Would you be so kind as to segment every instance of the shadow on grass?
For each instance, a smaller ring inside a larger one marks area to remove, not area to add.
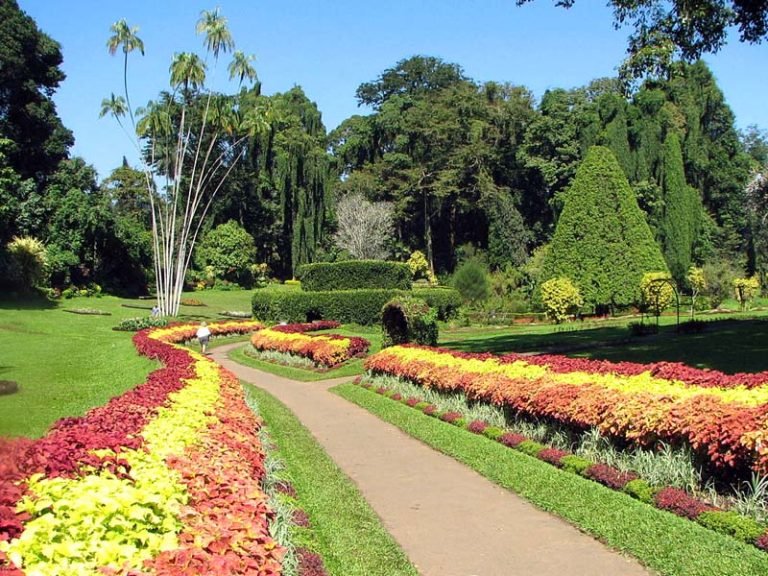
[[[50,300],[42,296],[21,295],[17,297],[6,296],[0,299],[0,309],[5,310],[37,310],[54,309],[59,306],[58,302]]]
[[[486,337],[481,336],[464,339],[441,342],[441,346],[467,352],[490,352],[498,354],[516,352],[539,352],[550,351],[554,348],[577,348],[615,344],[624,340],[629,336],[626,327],[606,327],[539,334],[532,334],[523,332],[517,333],[512,332],[504,334]]]
[[[562,353],[569,356],[610,360],[615,362],[626,361],[645,363],[665,361],[670,362],[680,362],[694,367],[713,369],[728,373],[743,372],[759,372],[768,369],[768,320],[750,320],[728,319],[707,322],[703,332],[696,334],[676,334],[674,326],[661,326],[659,335],[630,338],[626,328],[618,326],[542,334],[510,333],[485,337],[477,335],[467,339],[441,342],[441,346],[467,352],[490,352],[500,354],[514,352]]]

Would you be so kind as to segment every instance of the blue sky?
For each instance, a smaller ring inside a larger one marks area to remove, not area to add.
[[[414,54],[436,56],[462,66],[468,76],[478,81],[492,80],[528,86],[539,99],[547,88],[583,86],[594,78],[613,75],[625,55],[627,29],[614,30],[611,10],[596,0],[581,0],[569,11],[542,0],[516,8],[514,0],[390,0],[384,3],[356,0],[215,0],[210,4],[178,0],[66,0],[19,0],[20,7],[37,21],[39,27],[62,45],[66,78],[54,97],[62,120],[75,134],[74,154],[82,156],[105,178],[125,154],[134,164],[136,156],[130,141],[111,118],[98,119],[101,99],[122,90],[122,58],[109,56],[106,47],[110,25],[121,17],[138,26],[147,51],[144,57],[134,53],[129,64],[129,85],[133,105],[144,104],[167,86],[169,65],[174,52],[202,50],[201,39],[193,31],[201,10],[221,7],[239,50],[256,55],[256,67],[266,95],[300,85],[317,104],[329,130],[354,113],[367,113],[358,107],[353,93],[359,84],[374,79],[385,69]],[[706,57],[736,117],[739,129],[754,124],[768,130],[768,70],[768,45],[742,45],[734,40],[719,54]],[[213,86],[221,90],[234,89],[226,81],[226,67],[221,65]]]

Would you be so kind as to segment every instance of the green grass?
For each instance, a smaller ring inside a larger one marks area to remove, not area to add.
[[[307,512],[315,534],[318,550],[331,576],[416,576],[417,572],[349,478],[341,472],[307,430],[283,404],[267,393],[245,383],[246,394],[254,398],[267,425],[272,440],[277,444],[279,454],[297,491],[299,506]]]
[[[137,355],[131,341],[132,333],[112,331],[112,327],[125,318],[149,315],[153,301],[104,296],[100,298],[77,298],[52,302],[41,299],[25,300],[0,300],[0,379],[18,381],[20,391],[11,395],[0,396],[0,436],[42,436],[51,424],[64,416],[78,416],[141,383],[158,364]],[[182,306],[182,320],[223,319],[218,313],[225,310],[250,310],[250,291],[212,291],[184,294],[185,298],[197,298],[208,305],[203,307]],[[109,312],[111,316],[71,314],[64,311],[77,308],[91,308]]]
[[[501,486],[516,492],[542,509],[560,516],[614,548],[631,554],[644,564],[664,575],[673,576],[762,576],[768,573],[768,554],[728,537],[719,535],[696,524],[641,503],[622,493],[612,491],[594,482],[569,473],[505,447],[500,444],[424,415],[415,410],[357,386],[346,384],[332,389],[340,396],[364,408],[430,446],[460,461]]]

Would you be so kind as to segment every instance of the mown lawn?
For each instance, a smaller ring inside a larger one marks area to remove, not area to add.
[[[148,300],[134,300],[106,296],[99,298],[77,298],[55,302],[43,300],[0,300],[0,380],[13,380],[19,384],[19,392],[9,395],[0,396],[0,436],[41,437],[51,424],[62,417],[83,415],[90,407],[101,405],[143,381],[156,364],[136,354],[131,339],[133,333],[112,331],[112,327],[125,318],[149,315],[153,302]],[[185,297],[200,299],[206,306],[182,306],[182,320],[221,319],[220,311],[250,311],[250,291],[208,291],[203,293],[189,293]],[[110,313],[110,316],[74,314],[66,311],[77,308],[91,308]]]

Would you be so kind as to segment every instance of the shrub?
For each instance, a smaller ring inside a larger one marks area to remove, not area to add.
[[[638,478],[637,474],[630,472],[621,471],[611,466],[604,464],[594,464],[586,470],[584,475],[606,486],[615,490],[622,490],[627,483]]]
[[[303,265],[299,269],[302,290],[309,292],[366,289],[390,289],[411,290],[411,273],[408,265],[403,263],[375,260],[353,260],[330,263],[318,263]]]
[[[565,320],[571,315],[576,315],[583,304],[583,300],[577,287],[567,278],[552,278],[542,284],[540,288],[542,301],[547,317],[559,324]]]
[[[438,337],[437,314],[435,310],[430,308],[425,301],[414,297],[406,296],[392,299],[383,307],[381,315],[382,327],[382,348],[394,345],[409,343],[415,343],[432,346],[437,344]]]
[[[761,536],[765,531],[765,527],[753,519],[739,514],[733,511],[722,511],[715,510],[702,512],[696,519],[698,523],[717,532],[731,536],[743,542],[751,543]]]
[[[13,276],[13,284],[23,290],[30,290],[41,284],[44,280],[47,261],[46,248],[40,240],[32,237],[14,237],[7,246],[7,250],[10,257],[11,276]]]
[[[640,284],[643,307],[647,310],[653,313],[657,317],[661,315],[661,312],[670,306],[674,300],[675,292],[670,282],[672,282],[671,276],[665,272],[648,272],[643,275]]]
[[[472,304],[485,300],[488,296],[489,292],[489,288],[486,269],[478,260],[472,259],[461,264],[454,274],[453,279],[453,286],[458,290],[465,302]]]
[[[585,458],[575,455],[568,455],[560,458],[560,464],[563,470],[579,475],[583,475],[586,471],[593,463]]]
[[[413,280],[426,280],[429,285],[436,286],[438,283],[437,279],[431,270],[423,252],[417,250],[412,253],[407,263],[412,275]]]
[[[740,305],[741,311],[745,310],[748,304],[758,293],[760,285],[757,277],[755,276],[748,278],[737,278],[733,280],[733,285],[736,298]]]
[[[304,322],[319,319],[330,319],[345,323],[355,323],[369,325],[380,323],[382,307],[394,297],[408,294],[400,291],[375,289],[316,292],[273,290],[267,288],[254,293],[252,298],[253,316],[261,320],[275,322]],[[454,289],[433,289],[415,290],[410,294],[426,301],[430,306],[436,309],[437,317],[444,320],[454,316],[460,304],[460,297]]]
[[[539,453],[546,449],[547,447],[537,442],[530,440],[524,440],[517,445],[516,449],[530,456],[534,457],[538,457]]]
[[[710,506],[691,496],[683,490],[677,488],[667,487],[660,490],[655,496],[655,503],[658,508],[671,512],[679,516],[691,519],[695,519],[700,515],[705,512],[714,510],[714,507]]]
[[[635,479],[630,481],[624,486],[623,491],[634,498],[648,504],[653,504],[656,491],[653,487],[648,484],[648,482],[642,479]]]
[[[467,430],[476,434],[483,434],[488,426],[487,422],[480,420],[474,420],[468,423]]]
[[[556,448],[546,448],[540,451],[537,455],[540,460],[547,462],[558,467],[561,467],[561,462],[562,458],[570,454],[570,453],[564,450]]]
[[[768,551],[768,531],[760,536],[754,541],[754,545],[764,551]]]
[[[506,432],[501,435],[498,439],[499,442],[506,446],[511,448],[515,448],[523,442],[527,441],[526,437],[520,434],[511,432]]]
[[[423,411],[430,405],[428,402],[422,401],[420,401],[413,405],[413,406],[416,410]]]
[[[499,441],[501,437],[505,434],[504,430],[498,427],[494,426],[488,426],[482,431],[483,435],[492,440]]]

